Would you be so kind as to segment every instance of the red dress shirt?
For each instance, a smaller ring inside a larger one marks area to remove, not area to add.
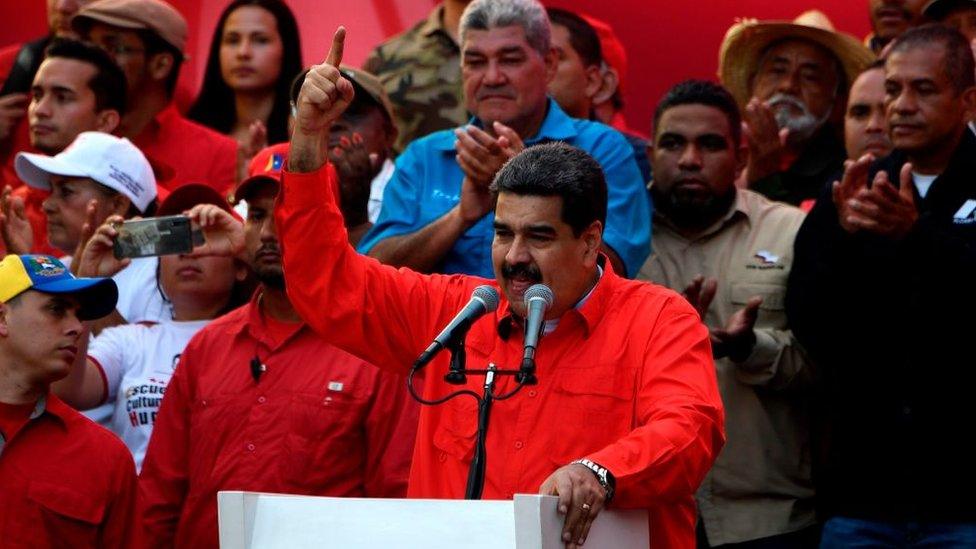
[[[154,163],[163,165],[173,171],[167,179],[158,181],[158,185],[169,191],[187,183],[201,183],[209,185],[226,197],[236,185],[237,173],[237,142],[231,138],[187,119],[180,114],[175,105],[171,104],[157,115],[151,124],[131,141]]]
[[[241,490],[327,496],[374,497],[403,497],[417,422],[417,406],[408,400],[401,377],[389,375],[327,343],[304,324],[296,323],[287,339],[274,345],[255,297],[249,304],[213,321],[193,338],[181,356],[162,403],[140,477],[140,488],[145,504],[144,523],[149,547],[216,547],[218,543],[217,498],[218,490]],[[267,368],[256,383],[249,364],[256,356]]]
[[[616,507],[648,509],[652,547],[695,547],[695,514],[693,495],[724,442],[723,417],[707,330],[692,307],[676,293],[662,287],[621,278],[606,263],[602,277],[583,305],[562,315],[556,330],[541,339],[537,356],[539,385],[525,387],[514,398],[494,404],[487,440],[485,499],[509,499],[516,493],[534,493],[554,470],[579,458],[588,458],[610,469],[617,481]],[[375,364],[403,372],[469,298],[475,286],[495,282],[463,275],[422,275],[406,269],[398,270],[356,253],[349,245],[331,187],[331,169],[308,174],[285,173],[276,213],[289,295],[302,317],[334,344]],[[475,441],[477,411],[474,398],[462,396],[440,406],[423,406],[408,491],[410,497],[462,498]],[[491,362],[504,369],[517,368],[523,354],[522,338],[504,298],[499,310],[474,322],[466,342],[468,367],[484,367]],[[427,367],[424,389],[427,398],[440,397],[459,388],[443,381],[448,359],[445,352]],[[469,376],[466,388],[481,395],[484,376]],[[513,389],[514,379],[504,375],[496,384],[498,394]]]
[[[83,548],[121,548],[137,546],[138,522],[136,473],[131,454],[118,437],[87,419],[50,393],[35,409],[30,419],[8,440],[0,439],[0,546],[7,548],[49,548],[60,547]]]

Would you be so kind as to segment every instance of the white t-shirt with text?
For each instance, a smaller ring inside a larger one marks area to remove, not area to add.
[[[170,321],[152,325],[130,324],[108,328],[93,339],[89,347],[88,354],[102,369],[108,391],[106,402],[114,402],[114,412],[107,427],[120,436],[132,453],[139,471],[143,460],[165,390],[182,353],[190,339],[211,321],[205,320],[186,322]]]

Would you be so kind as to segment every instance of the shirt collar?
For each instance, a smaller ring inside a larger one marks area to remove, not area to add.
[[[438,33],[442,33],[450,39],[450,35],[443,24],[444,5],[443,7],[443,3],[430,12],[428,16],[419,29],[420,34],[425,37],[428,37]]]
[[[49,393],[41,397],[30,416],[30,420],[32,421],[43,415],[48,415],[56,418],[63,428],[66,424],[66,418],[75,410],[61,401],[56,395]]]
[[[570,315],[574,315],[581,319],[586,338],[593,331],[606,312],[607,305],[614,291],[614,287],[619,279],[606,257],[601,253],[598,259],[598,268],[602,269],[602,273],[593,288],[578,301],[576,306],[556,320],[561,323]],[[520,328],[523,320],[511,312],[510,303],[504,299],[498,314],[497,332],[502,339],[506,340],[511,336],[513,329]]]
[[[547,113],[537,133],[528,139],[523,139],[526,146],[552,141],[566,141],[574,138],[579,134],[572,118],[566,114],[551,97],[547,97],[546,105]],[[452,132],[446,132],[434,145],[438,150],[454,152],[456,138]],[[474,125],[480,128],[484,128],[483,122],[475,116],[469,120],[469,125]]]
[[[264,316],[261,312],[260,304],[260,300],[264,290],[263,287],[259,287],[254,293],[249,301],[245,306],[247,309],[242,321],[230,327],[230,331],[234,336],[245,334],[255,340],[267,342],[270,346],[270,340],[266,337],[268,332]],[[303,319],[302,321],[296,323],[296,328],[282,343],[289,341],[299,332],[304,330],[307,326]]]

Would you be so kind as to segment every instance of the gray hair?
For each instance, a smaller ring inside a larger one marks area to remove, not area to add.
[[[529,45],[543,56],[547,55],[550,49],[551,33],[549,18],[543,6],[536,0],[475,0],[464,10],[460,23],[460,43],[464,43],[467,30],[488,30],[494,28],[517,25],[523,28]]]

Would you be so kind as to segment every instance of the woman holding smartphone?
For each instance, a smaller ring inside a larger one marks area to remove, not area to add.
[[[88,332],[81,337],[74,367],[68,377],[53,386],[55,393],[70,405],[82,410],[114,401],[114,412],[107,427],[120,436],[133,454],[136,464],[140,468],[163,395],[181,354],[190,339],[213,319],[243,304],[249,296],[248,273],[246,266],[235,258],[202,255],[206,248],[199,248],[192,254],[160,256],[157,279],[160,290],[172,306],[172,320],[152,324],[128,324],[105,329],[89,342]],[[189,207],[188,217],[206,233],[210,227],[237,222],[221,197],[215,191],[207,203],[198,203],[204,186],[191,185],[178,188],[160,207],[159,213],[166,215],[178,214]],[[121,217],[111,216],[96,232],[79,259],[81,272],[88,274],[95,272],[102,276],[127,264],[129,259],[117,260],[111,252]]]

